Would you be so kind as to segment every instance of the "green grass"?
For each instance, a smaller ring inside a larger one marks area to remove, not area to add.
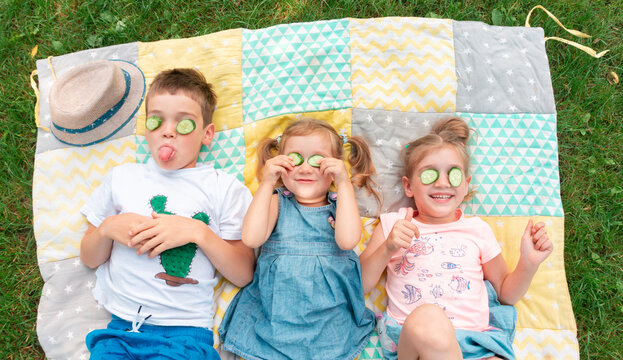
[[[0,359],[44,358],[36,336],[36,314],[42,283],[37,266],[35,241],[32,229],[31,191],[36,134],[33,113],[35,98],[28,79],[36,60],[90,48],[131,42],[190,37],[227,29],[243,27],[254,29],[282,23],[349,17],[416,16],[478,21],[521,27],[532,4],[519,1],[466,1],[460,2],[376,0],[308,1],[299,0],[231,1],[138,1],[132,0],[104,1],[34,0],[28,1],[0,0],[0,25],[0,235],[0,334]],[[546,43],[558,114],[558,125],[561,189],[565,210],[566,272],[577,323],[581,359],[623,359],[623,209],[623,118],[623,83],[611,86],[605,76],[613,70],[623,78],[623,25],[623,1],[561,1],[541,2],[568,27],[591,34],[594,38],[577,40],[598,50],[611,49],[602,59],[594,59],[576,49],[553,42]],[[543,27],[546,35],[572,38],[541,12],[535,12],[530,24]],[[36,44],[39,52],[32,59],[31,50]]]

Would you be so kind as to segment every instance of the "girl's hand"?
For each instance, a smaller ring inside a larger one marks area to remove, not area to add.
[[[521,256],[527,264],[536,267],[540,264],[550,255],[553,250],[553,244],[548,237],[544,222],[540,222],[533,225],[532,219],[530,219],[522,236],[520,252],[521,252]]]
[[[148,253],[149,257],[152,258],[162,253],[163,251],[184,245],[191,242],[196,242],[197,238],[202,233],[200,226],[207,226],[199,220],[177,215],[158,214],[154,212],[152,215],[153,219],[149,221],[132,228],[130,232],[131,239],[128,244],[129,247],[133,247],[137,249],[137,255]]]
[[[415,224],[411,222],[414,211],[411,207],[409,207],[404,219],[398,220],[394,225],[385,243],[385,245],[390,253],[393,253],[399,249],[407,249],[410,247],[412,239],[420,236],[419,230]]]
[[[294,162],[289,156],[285,155],[278,155],[266,161],[263,171],[262,182],[268,183],[272,186],[274,186],[280,178],[282,176],[293,170],[294,170]]]
[[[343,161],[342,160],[330,157],[326,157],[319,160],[318,163],[320,166],[320,170],[321,174],[326,175],[328,174],[332,176],[333,180],[338,188],[342,185],[346,183],[350,183],[350,179],[347,171]]]

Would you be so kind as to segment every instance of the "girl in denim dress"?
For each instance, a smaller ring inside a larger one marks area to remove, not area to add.
[[[247,246],[261,249],[252,283],[240,291],[229,306],[219,330],[224,349],[248,359],[354,359],[362,351],[375,324],[374,313],[365,307],[361,279],[360,263],[353,249],[361,238],[361,225],[353,185],[366,188],[373,193],[371,175],[375,172],[367,145],[362,138],[340,136],[327,122],[311,119],[302,119],[290,125],[279,139],[265,139],[259,146],[258,174],[262,174],[260,183],[243,223],[242,239]],[[344,147],[348,142],[351,151],[349,159],[353,176],[352,183],[343,161]],[[338,192],[328,192],[333,183]]]

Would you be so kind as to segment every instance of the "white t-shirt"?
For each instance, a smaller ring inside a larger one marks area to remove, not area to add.
[[[109,216],[125,213],[134,213],[150,216],[153,211],[160,212],[164,211],[178,215],[190,217],[202,212],[209,217],[209,226],[221,239],[232,240],[241,239],[242,221],[252,198],[249,190],[233,176],[207,165],[177,170],[163,170],[151,158],[147,164],[130,163],[115,167],[95,191],[81,210],[91,224],[97,227]],[[151,260],[146,254],[138,256],[135,250],[114,241],[110,259],[99,266],[96,272],[96,284],[93,290],[95,300],[113,314],[128,321],[133,321],[138,309],[142,305],[141,316],[152,315],[145,323],[167,326],[194,326],[211,328],[213,324],[213,289],[217,282],[214,267],[198,246],[193,257],[190,253],[180,266],[188,271],[185,278],[194,280],[198,283],[185,283],[179,286],[168,285],[158,274],[166,274],[159,255]]]

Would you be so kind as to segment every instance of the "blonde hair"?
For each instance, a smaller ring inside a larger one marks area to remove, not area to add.
[[[331,125],[324,121],[311,118],[304,118],[292,123],[285,129],[279,140],[268,138],[263,139],[259,144],[257,149],[258,159],[257,169],[258,179],[261,179],[262,171],[266,161],[278,154],[282,154],[282,150],[290,137],[297,136],[304,136],[319,133],[328,135],[331,143],[331,153],[336,159],[344,160],[345,144],[350,144],[350,154],[348,160],[351,167],[351,183],[358,188],[364,188],[380,202],[380,198],[378,193],[375,188],[377,185],[371,177],[377,172],[372,162],[371,152],[367,143],[362,137],[356,136],[349,137],[345,143],[343,139],[335,130]],[[277,185],[282,186],[281,181]]]
[[[421,160],[433,151],[445,146],[450,146],[455,150],[462,160],[464,168],[465,177],[469,176],[470,157],[466,147],[473,129],[469,128],[465,121],[458,117],[451,117],[451,118],[440,120],[434,125],[429,134],[413,141],[407,144],[402,152],[402,157],[405,170],[405,176],[410,178]],[[469,201],[473,196],[476,191],[469,189],[463,201]]]

